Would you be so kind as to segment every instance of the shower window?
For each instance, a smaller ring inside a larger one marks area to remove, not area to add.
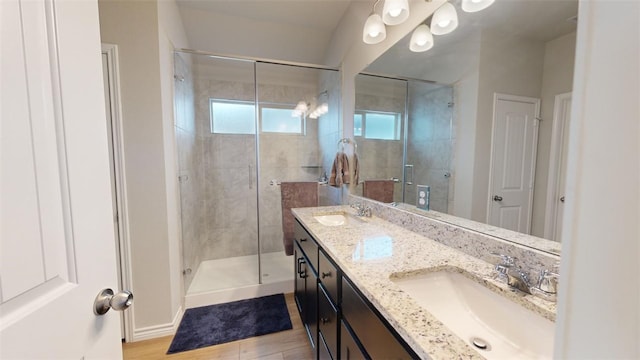
[[[218,99],[210,99],[210,110],[211,132],[218,134],[255,134],[255,106],[253,102]],[[292,116],[292,110],[295,105],[285,104],[263,104],[259,106],[261,123],[261,132],[268,133],[295,134],[299,135],[304,133],[304,120],[302,116]]]
[[[303,117],[292,115],[292,110],[295,105],[279,104],[260,105],[261,117],[261,131],[265,133],[273,133],[296,134],[298,135],[303,134],[304,130]]]
[[[367,139],[390,140],[400,140],[401,126],[401,114],[392,112],[366,111],[356,111],[354,115],[354,136],[361,136]]]
[[[255,107],[253,102],[214,99],[210,99],[210,108],[211,132],[219,134],[255,134]]]

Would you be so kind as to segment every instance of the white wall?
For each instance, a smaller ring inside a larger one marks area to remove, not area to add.
[[[171,290],[171,312],[175,318],[180,315],[183,303],[183,292],[181,238],[178,172],[176,153],[174,102],[174,49],[190,47],[187,39],[177,5],[174,1],[157,1],[158,17],[158,30],[162,113],[162,122],[164,150],[167,209],[167,219],[169,263]]]
[[[171,333],[174,329],[181,303],[181,284],[179,248],[179,227],[176,216],[177,211],[174,152],[172,148],[173,134],[171,127],[173,121],[172,66],[172,46],[169,37],[179,40],[179,25],[169,4],[152,2],[100,0],[99,4],[101,36],[102,42],[118,44],[119,54],[124,142],[124,159],[126,174],[126,185],[132,278],[132,289],[135,295],[135,301],[133,306],[134,340]]]
[[[640,1],[585,1],[580,3],[574,86],[570,130],[567,188],[567,199],[562,237],[563,247],[555,343],[555,358],[570,359],[640,359],[640,104]]]
[[[474,160],[476,137],[477,98],[479,75],[477,70],[458,82],[454,86],[453,143],[453,155],[451,168],[454,198],[451,214],[467,219],[471,218],[472,207]]]
[[[478,99],[474,169],[471,219],[482,222],[486,222],[490,166],[491,140],[493,116],[493,101],[494,93],[500,93],[539,98],[541,89],[544,52],[544,42],[514,37],[508,34],[486,30],[482,32],[480,52]]]
[[[547,189],[549,169],[552,128],[555,96],[559,94],[570,92],[573,84],[573,75],[575,56],[575,49],[576,33],[574,32],[545,43],[541,97],[541,120],[539,128],[536,168],[536,179],[534,193],[531,235],[540,237],[544,236]]]

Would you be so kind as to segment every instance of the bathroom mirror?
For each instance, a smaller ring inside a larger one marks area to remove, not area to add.
[[[434,37],[434,46],[428,52],[416,53],[409,51],[410,33],[371,64],[356,80],[356,102],[354,120],[354,136],[360,145],[361,181],[389,179],[394,181],[393,201],[403,203],[403,208],[415,209],[416,185],[430,185],[431,210],[423,214],[480,230],[482,226],[473,222],[486,223],[542,238],[558,241],[564,196],[562,192],[564,161],[562,149],[569,117],[575,46],[578,2],[561,0],[547,1],[519,0],[515,1],[497,1],[490,7],[478,13],[466,13],[455,3],[460,24],[453,33]],[[509,203],[510,191],[519,187],[521,201],[515,205]],[[352,195],[363,195],[363,184],[352,188]],[[517,108],[522,103],[529,104],[525,110]]]

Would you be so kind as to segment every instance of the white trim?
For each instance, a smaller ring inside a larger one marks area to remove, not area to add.
[[[112,127],[111,131],[113,139],[114,165],[116,181],[115,188],[117,204],[119,234],[117,247],[120,263],[116,266],[120,266],[121,282],[122,289],[127,289],[133,291],[132,266],[131,262],[130,235],[128,223],[128,214],[125,167],[123,121],[121,103],[118,46],[113,44],[101,44],[102,53],[106,55],[109,68],[109,80],[110,84],[109,88],[111,100]],[[123,313],[125,337],[126,342],[132,341],[134,337],[134,314],[135,300],[133,306]]]
[[[294,284],[293,280],[287,280],[278,282],[252,285],[243,287],[193,294],[187,294],[185,297],[185,306],[187,309],[191,308],[228,302],[264,296],[272,295],[280,293],[292,293]]]
[[[183,306],[180,306],[172,321],[172,322],[164,324],[152,326],[136,329],[133,332],[131,342],[141,341],[165,336],[173,335],[177,330],[182,318],[184,314]]]
[[[565,147],[564,140],[564,133],[569,130],[567,126],[570,119],[566,117],[568,107],[572,98],[572,92],[566,93],[555,95],[550,153],[549,170],[547,188],[544,234],[544,238],[554,240],[556,231],[556,224],[557,218],[556,214],[557,208],[557,204],[556,199],[558,195],[561,170],[561,158],[562,152]]]
[[[526,230],[526,234],[530,234],[531,229],[533,202],[533,198],[537,152],[538,135],[539,131],[540,109],[541,100],[537,98],[520,96],[498,93],[494,93],[492,124],[492,131],[490,157],[489,172],[489,184],[487,200],[487,210],[486,223],[489,225],[492,213],[492,195],[494,175],[493,169],[496,135],[496,105],[499,100],[502,100],[535,104],[535,129],[532,150],[531,176],[529,184],[530,186],[528,206],[529,204],[529,216],[527,220]]]

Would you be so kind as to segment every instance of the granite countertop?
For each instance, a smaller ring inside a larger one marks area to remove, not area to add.
[[[355,214],[355,210],[344,205],[336,206],[292,209],[293,215],[297,218],[351,280],[421,358],[444,359],[483,359],[480,354],[452,332],[396,285],[390,278],[406,275],[439,270],[458,271],[548,319],[555,321],[555,304],[533,296],[511,291],[506,285],[493,279],[493,265],[374,216],[369,218],[350,216],[346,224],[338,226],[324,226],[313,217],[320,214],[343,213]]]

